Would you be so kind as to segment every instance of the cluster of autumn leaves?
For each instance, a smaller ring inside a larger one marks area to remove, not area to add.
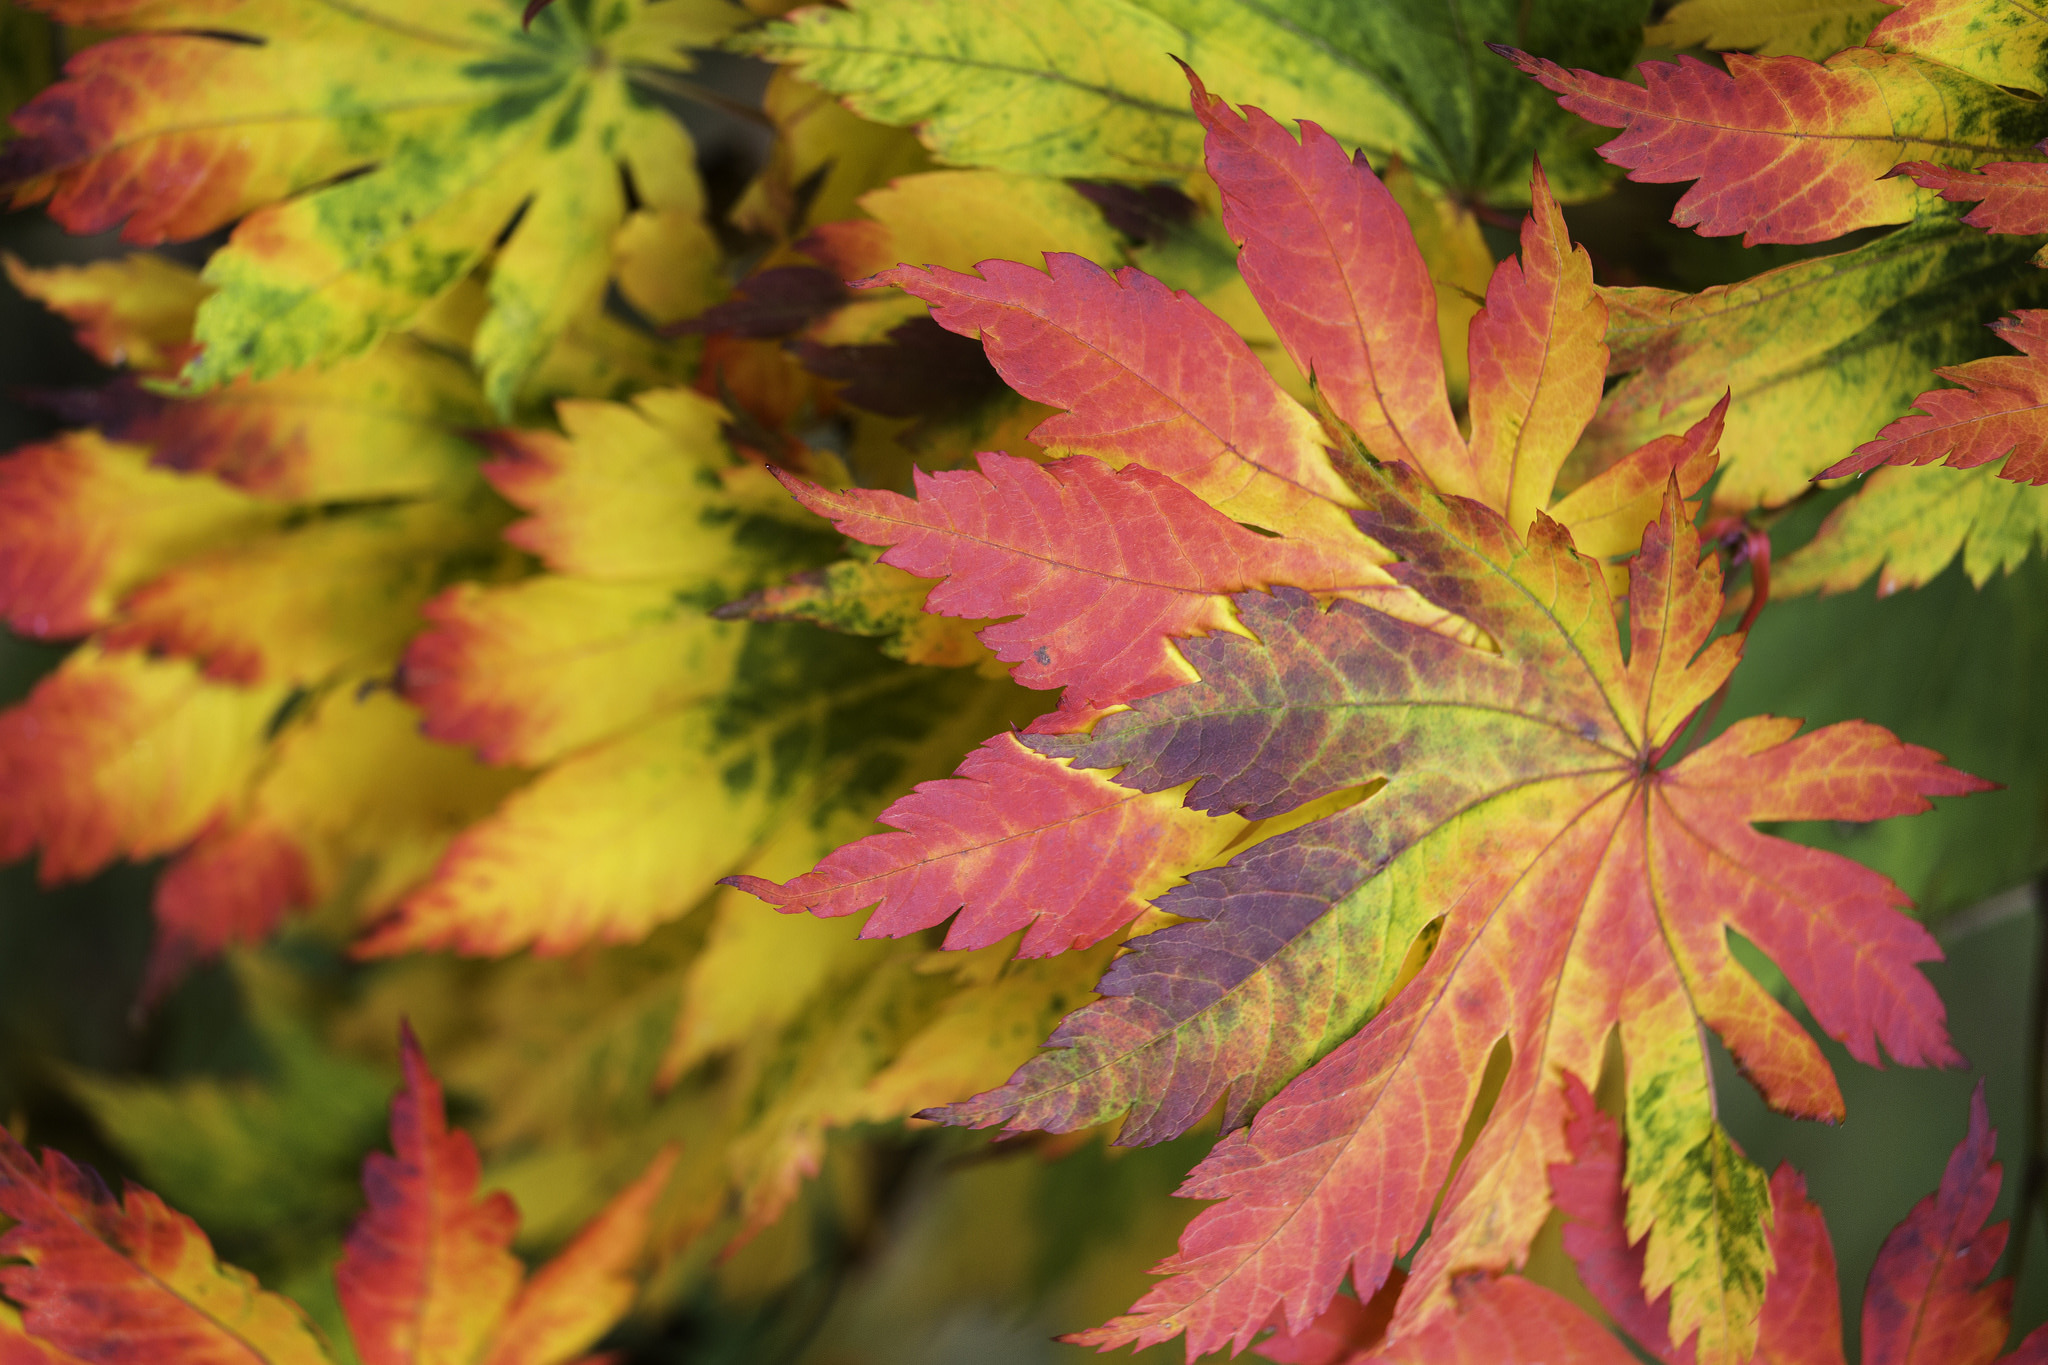
[[[1625,1361],[1609,1322],[1658,1360],[1841,1359],[1832,1251],[1797,1175],[1752,1164],[1715,1115],[1707,1033],[1783,1113],[1841,1119],[1837,1081],[1805,1026],[1730,953],[1733,932],[1777,964],[1811,1020],[1863,1062],[1958,1063],[1921,964],[1940,954],[1886,877],[1756,826],[1905,816],[1987,784],[1875,725],[1717,716],[1761,595],[1920,586],[1958,557],[1977,583],[2028,558],[2048,527],[2036,331],[2048,23],[2007,0],[1923,0],[1813,25],[1740,0],[1685,0],[1647,41],[1755,50],[1624,71],[1645,40],[1641,4],[1484,5],[1485,23],[1446,26],[1438,7],[1121,0],[871,0],[794,11],[713,0],[463,1],[425,16],[389,0],[32,0],[82,42],[63,79],[17,110],[0,180],[71,228],[149,245],[233,229],[197,274],[151,254],[8,274],[118,376],[51,401],[72,429],[0,459],[0,611],[20,635],[80,643],[0,724],[0,851],[56,881],[161,857],[145,1010],[204,962],[288,935],[365,963],[313,1026],[373,1056],[409,1017],[478,1114],[494,1183],[542,1214],[529,1241],[569,1246],[521,1286],[508,1196],[479,1197],[479,1160],[406,1034],[402,1090],[320,1323],[216,1261],[199,1227],[138,1188],[118,1200],[63,1157],[0,1146],[0,1359],[281,1360],[568,1362],[645,1294],[664,1305],[796,1202],[836,1130],[908,1119],[1159,1144],[1219,1117],[1223,1134],[1180,1191],[1203,1201],[1154,1289],[1081,1343],[1253,1348],[1278,1361]],[[1864,1304],[1867,1360],[1991,1362],[2009,1333],[1982,1103],[1941,1187],[1888,1242]],[[1599,285],[1559,206],[1604,187],[1601,157],[1645,181],[1691,181],[1673,221],[1757,244],[1863,240],[1701,293]],[[690,51],[720,44],[777,62],[761,103],[776,136],[759,177],[715,221],[674,102],[698,96]],[[1771,563],[1767,528],[1819,478],[1867,475],[1802,548]],[[1581,1296],[1515,1274],[1558,1214]],[[117,1135],[155,1100],[104,1082],[81,1093]],[[1741,544],[1747,583],[1728,594],[1716,548]],[[1622,130],[1594,156],[1584,120]]]

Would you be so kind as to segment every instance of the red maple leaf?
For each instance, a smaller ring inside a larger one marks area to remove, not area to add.
[[[1594,123],[1623,130],[1599,152],[1639,182],[1696,182],[1674,208],[1671,221],[1710,236],[1743,234],[1744,244],[1821,242],[1863,227],[1909,221],[1928,203],[1914,183],[1931,189],[1970,184],[1967,168],[1999,162],[2021,149],[1999,136],[2006,121],[2024,122],[2025,100],[1942,62],[1874,46],[1849,48],[1819,63],[1804,57],[1720,53],[1726,71],[1693,57],[1641,63],[1642,85],[1552,62],[1514,49],[1494,48],[1559,96],[1562,107]],[[2008,166],[1987,166],[1991,184],[2022,183],[2029,177]]]

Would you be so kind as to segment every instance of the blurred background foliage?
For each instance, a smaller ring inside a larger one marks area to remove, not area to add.
[[[1730,1128],[1764,1166],[1793,1161],[1827,1214],[1841,1265],[1853,1359],[1857,1301],[1881,1237],[1936,1183],[1978,1077],[1986,1080],[2007,1177],[1998,1217],[2010,1216],[2039,1143],[2042,921],[2030,882],[2041,859],[2048,727],[2031,684],[2048,670],[2048,566],[2037,560],[1976,592],[1955,566],[1923,591],[1773,603],[1762,613],[1723,715],[1792,714],[1816,723],[1867,717],[2004,787],[1913,821],[1784,831],[1855,856],[1899,879],[1921,902],[1949,958],[1929,968],[1971,1072],[1873,1071],[1826,1042],[1851,1114],[1837,1129],[1772,1116],[1720,1055],[1720,1093]],[[375,975],[304,932],[200,970],[146,1020],[131,1013],[149,944],[151,867],[121,866],[83,883],[46,889],[26,863],[0,869],[0,1118],[19,1136],[147,1184],[198,1218],[224,1254],[333,1320],[327,1271],[357,1204],[360,1158],[380,1141],[394,1074],[382,1029]],[[809,1362],[813,1365],[1041,1362],[1072,1357],[1052,1336],[1110,1316],[1136,1297],[1193,1210],[1170,1193],[1212,1139],[1207,1131],[1138,1152],[1052,1139],[993,1144],[980,1134],[893,1125],[841,1132],[792,1213],[730,1257],[702,1267],[672,1313],[628,1323],[615,1340],[633,1362]],[[1670,227],[1675,189],[1623,184],[1566,212],[1603,282],[1696,290],[1850,243],[1749,250]],[[56,317],[0,286],[0,449],[50,435],[59,425],[32,396],[108,378]],[[748,118],[693,104],[687,110],[716,213],[729,211],[770,153],[765,129]],[[57,53],[48,25],[0,3],[0,106],[9,107],[49,80]],[[118,254],[113,237],[71,238],[31,209],[0,215],[0,248],[38,266]],[[2048,1223],[2037,1217],[2012,1254],[2022,1270],[2014,1323],[2021,1333],[2048,1318]],[[17,703],[64,651],[0,633],[0,706]],[[769,68],[723,56],[700,75],[735,106],[760,107]],[[1801,503],[1773,528],[1779,555],[1813,532],[1831,497]],[[1496,257],[1512,248],[1506,220],[1487,229]],[[210,238],[170,252],[195,264],[216,244]],[[586,949],[580,970],[622,950]],[[547,1228],[547,1209],[528,1207],[529,1223]],[[1143,1358],[1179,1359],[1175,1342]]]

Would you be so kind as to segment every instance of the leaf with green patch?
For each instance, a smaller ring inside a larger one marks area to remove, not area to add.
[[[393,3],[336,7],[309,0],[156,0],[39,0],[54,17],[122,31],[75,57],[64,80],[15,115],[22,135],[0,152],[0,180],[22,204],[48,197],[57,220],[78,233],[119,228],[137,244],[188,239],[237,224],[205,275],[217,291],[200,306],[188,384],[207,389],[244,374],[260,378],[357,354],[450,290],[497,246],[477,352],[490,402],[508,414],[556,339],[599,305],[612,269],[612,236],[628,218],[625,175],[648,210],[702,214],[689,137],[649,96],[690,65],[684,46],[713,43],[746,17],[722,0],[643,0],[553,9],[522,27],[517,0],[468,0],[425,17]]]
[[[747,51],[797,65],[807,80],[845,97],[858,112],[883,124],[914,124],[941,161],[1063,177],[1143,181],[1196,173],[1201,163],[1202,130],[1181,101],[1176,56],[1237,98],[1316,119],[1350,145],[1364,145],[1377,162],[1397,156],[1419,174],[1469,197],[1525,203],[1528,157],[1539,152],[1566,195],[1579,198],[1598,189],[1602,174],[1571,124],[1524,90],[1482,50],[1484,41],[1518,41],[1611,72],[1634,55],[1646,6],[1631,0],[1525,4],[1493,0],[1449,8],[1430,0],[1358,5],[1338,0],[1095,0],[914,3],[909,0],[861,0],[845,9],[816,6],[739,43]]]

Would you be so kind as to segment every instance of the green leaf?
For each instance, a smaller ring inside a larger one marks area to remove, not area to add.
[[[1348,147],[1363,147],[1376,161],[1397,156],[1423,176],[1488,200],[1526,204],[1529,156],[1539,151],[1560,195],[1583,198],[1609,178],[1584,128],[1483,46],[1487,41],[1516,42],[1597,70],[1619,71],[1636,52],[1647,7],[1641,0],[1458,0],[1054,0],[859,0],[847,9],[816,7],[736,43],[745,51],[801,65],[805,78],[847,98],[857,112],[882,123],[917,125],[942,161],[1068,177],[1152,180],[1195,173],[1201,166],[1202,135],[1172,57],[1187,62],[1219,95],[1288,117],[1314,119]]]
[[[1929,383],[1931,370],[2003,349],[1985,325],[2005,310],[2048,303],[2048,274],[2025,266],[2042,239],[1986,235],[1947,218],[1914,224],[1847,252],[1806,260],[1695,294],[1649,288],[1608,288],[1610,373],[1620,374],[1563,475],[1567,487],[1665,431],[1696,419],[1732,390],[1715,501],[1742,507],[1781,504],[1807,490],[1810,480],[1908,409]]]

